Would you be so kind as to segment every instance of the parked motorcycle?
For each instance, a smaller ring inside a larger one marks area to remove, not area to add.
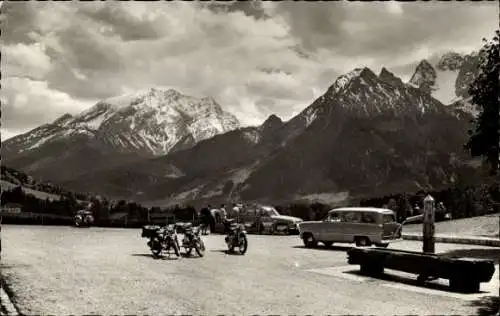
[[[79,210],[75,216],[74,219],[74,225],[77,227],[90,227],[94,222],[94,217],[92,216],[92,212],[87,210]]]
[[[142,227],[142,236],[150,239],[147,244],[150,248],[154,257],[157,258],[161,256],[164,251],[170,254],[170,251],[173,250],[176,256],[180,258],[180,249],[177,234],[174,225],[170,225],[163,227],[155,225],[147,226]]]
[[[242,224],[235,223],[232,221],[227,221],[227,225],[228,233],[226,237],[225,236],[225,241],[227,245],[230,252],[234,252],[234,248],[238,248],[238,252],[242,255],[246,253],[248,246],[247,233],[244,225]]]
[[[199,257],[203,257],[205,252],[205,246],[203,241],[200,235],[201,229],[198,227],[194,227],[191,225],[187,225],[189,226],[184,227],[184,237],[182,241],[182,245],[185,249],[186,255],[190,256],[194,248]]]

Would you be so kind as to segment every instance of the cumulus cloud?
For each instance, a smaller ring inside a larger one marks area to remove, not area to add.
[[[406,3],[396,2],[374,3],[338,2],[252,2],[96,2],[90,3],[6,2],[2,9],[2,98],[6,101],[2,107],[2,136],[14,135],[55,119],[66,112],[74,114],[94,104],[99,100],[126,92],[157,86],[167,86],[193,96],[212,96],[227,110],[235,114],[244,124],[259,124],[273,112],[287,120],[308,105],[335,81],[337,76],[358,66],[368,66],[377,72],[383,65],[406,79],[410,76],[416,62],[437,52],[448,51],[469,52],[480,47],[482,37],[490,37],[498,26],[498,6],[494,3],[457,2],[453,3]]]
[[[3,85],[10,87],[7,89],[3,89],[2,102],[2,129],[12,133],[19,133],[27,130],[42,124],[47,123],[64,114],[69,110],[76,113],[84,110],[90,105],[86,102],[82,102],[74,99],[66,93],[50,89],[45,81],[37,81],[30,78],[25,78],[18,77],[6,79]]]

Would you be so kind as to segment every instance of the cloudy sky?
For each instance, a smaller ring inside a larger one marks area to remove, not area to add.
[[[191,96],[212,96],[227,110],[234,114],[245,124],[259,124],[272,112],[286,120],[307,106],[342,74],[358,66],[367,66],[378,72],[382,65],[407,80],[418,61],[440,52],[453,51],[468,53],[481,47],[483,37],[491,38],[498,25],[498,2],[421,2],[417,3],[379,2],[366,3],[354,2],[191,2],[95,2],[89,3],[31,2],[18,3],[6,2],[2,8],[1,26],[2,32],[2,139],[24,132],[55,119],[65,113],[75,114],[95,104],[98,100],[136,90],[157,86],[171,87]]]

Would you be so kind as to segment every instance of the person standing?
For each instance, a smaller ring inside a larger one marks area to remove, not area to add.
[[[223,222],[225,222],[228,216],[227,215],[227,211],[225,207],[225,204],[221,204],[219,211],[220,216],[220,220]]]
[[[217,211],[217,210],[212,208],[211,204],[208,204],[209,216],[209,222],[210,230],[211,232],[215,232],[216,217],[218,216]]]
[[[239,213],[240,215],[240,210],[238,206],[238,204],[234,203],[233,202],[232,214],[231,214],[233,218],[235,218],[237,222],[240,222]]]
[[[211,221],[210,220],[211,217],[210,210],[206,205],[205,207],[201,208],[200,213],[200,222],[202,229],[202,234],[207,234],[207,230],[210,225]]]
[[[219,211],[220,216],[220,220],[223,224],[224,226],[225,233],[228,233],[229,231],[230,222],[231,222],[228,218],[228,216],[226,208],[224,204],[221,204]]]

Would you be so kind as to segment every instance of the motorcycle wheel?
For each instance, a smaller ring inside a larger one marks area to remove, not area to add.
[[[160,258],[161,256],[161,249],[151,249],[152,253],[154,258]]]
[[[161,255],[162,251],[161,246],[157,240],[153,240],[152,239],[150,248],[152,252],[154,258],[158,258],[162,256]]]
[[[230,252],[234,252],[234,248],[237,246],[234,244],[234,238],[236,237],[227,237],[231,239],[230,240],[227,244],[228,246],[228,251]]]
[[[246,236],[244,234],[241,238],[240,236],[238,248],[240,254],[242,255],[246,253],[248,246],[248,241]]]
[[[203,257],[205,252],[205,246],[203,241],[201,240],[200,240],[195,243],[195,251],[197,252],[198,256]]]

